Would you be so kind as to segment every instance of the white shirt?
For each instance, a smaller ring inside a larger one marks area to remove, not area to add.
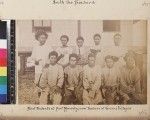
[[[119,46],[113,46],[109,48],[106,52],[105,56],[110,55],[118,57],[119,59],[116,65],[119,67],[121,67],[125,65],[125,62],[123,58],[128,51],[125,47]]]
[[[48,85],[50,87],[52,87],[57,86],[62,87],[64,80],[64,74],[62,66],[61,66],[57,64],[53,66],[51,65],[49,65],[49,67],[44,69],[40,80],[40,83],[39,83],[41,87],[46,87]]]
[[[127,52],[127,49],[121,46],[114,46],[109,49],[110,51],[109,52],[114,56],[119,57],[117,58],[124,57]]]
[[[84,46],[80,47],[76,46],[73,52],[80,56],[80,61],[79,59],[78,64],[86,64],[87,62],[87,60],[89,52],[89,48],[88,48]]]
[[[47,63],[49,54],[52,50],[53,49],[49,46],[45,46],[47,45],[45,44],[41,46],[38,44],[33,47],[31,58],[30,56],[27,60],[27,66],[30,67],[35,66],[35,73],[41,73],[42,71],[42,69],[46,63]],[[36,60],[37,61],[39,61],[39,64],[37,65],[35,65]]]
[[[62,47],[62,46],[58,48],[57,48],[56,52],[57,51],[59,56],[62,54],[65,56],[61,58],[58,62],[58,64],[65,65],[69,63],[69,55],[72,54],[73,50],[72,48],[67,46],[68,47]]]
[[[98,50],[102,50],[102,48],[101,44],[97,45],[93,44],[95,45],[91,47],[91,49]]]
[[[83,85],[85,89],[91,89],[95,91],[99,90],[101,83],[101,71],[100,67],[95,65],[93,68],[89,67],[89,65],[87,65],[83,67]]]
[[[86,55],[88,51],[86,47],[84,46],[80,47],[76,46],[74,50],[74,54],[75,53],[79,55],[80,54],[82,56]]]
[[[103,78],[102,76],[103,80],[103,84],[106,86],[113,86],[117,85],[118,81],[119,83],[120,77],[120,73],[117,67],[115,67],[115,65],[111,68],[109,68],[105,66],[102,70],[102,74]]]
[[[97,53],[96,58],[96,62],[95,60],[97,66],[98,64],[99,66],[102,67],[105,65],[104,57],[104,54],[105,50],[104,49],[101,45],[100,43],[99,45],[95,45],[90,48],[96,50],[101,50],[101,51]]]

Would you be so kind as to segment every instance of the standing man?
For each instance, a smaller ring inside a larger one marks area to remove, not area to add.
[[[74,54],[75,52],[78,56],[78,59],[77,64],[82,66],[87,64],[87,59],[88,53],[89,53],[87,48],[83,45],[84,43],[84,38],[80,36],[76,39],[76,41],[77,45],[74,51]]]
[[[116,56],[118,58],[118,62],[116,64],[120,69],[124,64],[125,66],[125,62],[123,58],[127,52],[127,49],[123,46],[121,46],[121,44],[122,36],[118,33],[116,34],[115,34],[113,38],[114,40],[114,46],[113,46],[109,49],[107,50],[106,54],[109,55]]]
[[[95,54],[96,58],[96,65],[100,65],[100,67],[104,67],[104,56],[103,58],[104,54],[104,50],[101,45],[101,38],[100,34],[96,34],[93,36],[94,42],[94,46],[92,46],[90,50],[91,52],[91,53]]]
[[[52,48],[46,45],[47,37],[48,39],[48,35],[44,30],[40,30],[35,33],[35,38],[37,41],[37,43],[33,48],[32,52],[31,57],[30,56],[27,60],[27,67],[30,67],[35,66],[35,76],[34,83],[36,87],[35,92],[38,98],[41,92],[41,89],[39,87],[39,80],[42,73],[43,68],[47,63],[49,52],[53,51],[52,50]]]
[[[38,42],[33,48],[32,52],[31,57],[30,56],[27,60],[27,66],[30,67],[35,66],[35,79],[34,83],[37,84],[39,80],[39,78],[42,72],[42,70],[46,63],[47,63],[49,51],[50,53],[52,50],[52,48],[46,45],[46,40],[47,42],[48,35],[45,31],[41,30],[37,31],[35,34],[35,38]]]
[[[94,42],[94,46],[92,46],[90,50],[93,54],[97,55],[98,53],[102,51],[101,48],[102,47],[100,43],[101,42],[101,38],[100,34],[96,34],[93,36]]]
[[[72,48],[67,45],[69,40],[69,37],[66,35],[62,35],[60,38],[62,46],[59,47],[56,51],[57,51],[59,56],[58,59],[58,64],[60,65],[64,68],[68,65],[69,61],[69,55],[73,52]]]

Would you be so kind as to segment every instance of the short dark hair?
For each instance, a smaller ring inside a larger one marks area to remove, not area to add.
[[[98,34],[94,34],[93,39],[95,39],[95,37],[99,37],[101,40],[101,35],[97,33]]]
[[[88,58],[89,60],[89,57],[93,57],[96,58],[95,54],[91,53],[89,53]]]
[[[55,51],[53,51],[49,53],[49,59],[51,56],[55,56],[58,57],[58,53]]]
[[[105,62],[107,59],[111,59],[115,62],[116,62],[118,61],[118,57],[110,55],[107,55],[105,58]]]
[[[35,34],[35,39],[38,40],[39,36],[44,35],[45,35],[46,39],[48,38],[48,35],[45,30],[38,30]]]
[[[114,39],[116,36],[120,36],[121,38],[121,34],[117,33],[114,35]]]
[[[84,41],[84,38],[82,36],[78,36],[80,37],[77,37],[76,41],[80,40]]]
[[[67,40],[68,41],[69,41],[69,37],[67,35],[63,35],[60,37],[60,41],[62,38],[66,38]]]
[[[77,59],[78,59],[78,55],[74,53],[73,53],[69,55],[69,61],[71,57],[73,57]]]

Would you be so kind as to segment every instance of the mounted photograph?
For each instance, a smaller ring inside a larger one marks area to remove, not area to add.
[[[18,104],[30,105],[140,105],[147,104],[147,31],[147,20],[16,20],[16,47],[17,51],[16,54],[17,64],[16,66],[17,70],[18,100]]]

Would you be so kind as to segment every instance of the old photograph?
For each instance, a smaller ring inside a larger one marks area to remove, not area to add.
[[[17,68],[18,100],[18,104],[49,105],[128,105],[147,104],[147,20],[16,20],[16,26]]]

